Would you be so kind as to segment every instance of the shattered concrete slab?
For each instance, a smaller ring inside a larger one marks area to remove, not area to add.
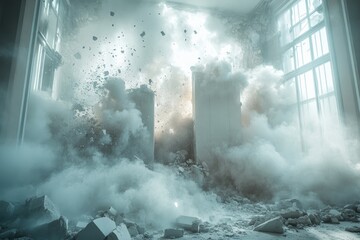
[[[123,223],[118,226],[107,236],[106,240],[131,240],[131,237],[125,224],[124,225]]]
[[[61,216],[59,211],[53,202],[45,195],[44,196],[31,198],[25,201],[25,214],[29,219],[29,221],[33,221],[33,219],[36,219],[36,225],[50,222],[60,218],[60,216]]]
[[[184,230],[182,229],[178,229],[168,228],[170,229],[165,229],[163,238],[170,239],[180,238],[183,237],[184,233]]]
[[[200,225],[201,221],[199,218],[187,216],[179,216],[176,220],[176,225],[179,227],[189,231],[197,233],[200,229]]]
[[[65,239],[68,231],[68,220],[64,217],[60,217],[60,218],[54,221],[36,227],[32,229],[26,231],[27,235],[36,239],[53,240],[61,240]]]
[[[89,223],[84,229],[79,232],[76,238],[78,240],[104,240],[106,236],[108,236],[116,227],[116,223],[107,217],[101,217],[103,218],[98,218]]]
[[[283,223],[281,219],[281,217],[276,217],[261,224],[254,228],[254,231],[264,232],[271,233],[275,233],[280,234],[284,233]]]

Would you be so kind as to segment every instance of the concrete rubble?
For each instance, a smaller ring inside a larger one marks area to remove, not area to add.
[[[358,203],[349,204],[342,207],[330,206],[320,209],[306,210],[298,199],[287,199],[273,204],[252,202],[248,199],[237,196],[230,196],[225,193],[218,196],[217,200],[234,215],[225,217],[210,216],[208,222],[196,217],[182,215],[175,219],[174,225],[163,230],[151,228],[147,230],[137,223],[126,218],[124,214],[111,206],[97,211],[92,215],[84,215],[75,220],[68,221],[60,212],[47,196],[35,197],[29,199],[22,203],[13,203],[0,201],[0,212],[3,216],[0,220],[0,239],[43,240],[111,240],[170,239],[183,238],[188,239],[221,238],[240,239],[246,235],[257,234],[281,234],[289,236],[300,231],[306,232],[308,228],[321,228],[324,223],[329,227],[334,228],[359,236],[360,232],[359,218]],[[249,217],[244,217],[241,213],[250,213]],[[357,225],[350,225],[352,223]]]
[[[113,232],[116,227],[116,223],[107,217],[101,217],[103,218],[98,218],[89,223],[84,229],[79,232],[76,238],[78,240],[102,240],[106,238],[109,234]]]
[[[106,238],[106,240],[130,240],[131,238],[131,237],[126,226],[122,223],[113,230]]]
[[[180,228],[182,228],[188,231],[195,232],[193,233],[197,233],[200,231],[200,227],[201,221],[199,218],[187,216],[179,216],[176,220],[176,226]]]
[[[170,229],[165,229],[163,238],[168,239],[172,239],[179,238],[183,237],[184,233],[184,230],[182,229],[178,229],[168,228]]]
[[[272,233],[283,234],[284,232],[283,223],[281,217],[278,217],[271,219],[261,224],[254,228],[254,231],[264,232],[268,233]]]

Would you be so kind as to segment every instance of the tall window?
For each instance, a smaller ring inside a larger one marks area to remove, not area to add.
[[[306,128],[321,134],[326,134],[328,124],[338,123],[339,119],[334,83],[327,33],[324,18],[324,9],[322,4],[322,0],[296,0],[286,10],[281,13],[278,19],[278,27],[281,34],[280,40],[283,56],[283,69],[285,73],[285,80],[293,83],[289,84],[294,87],[294,91],[296,91],[300,125],[303,130]]]

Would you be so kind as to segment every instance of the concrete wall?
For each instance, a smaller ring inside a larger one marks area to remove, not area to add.
[[[240,91],[240,84],[237,80],[210,81],[204,78],[204,72],[193,72],[193,87],[192,91],[193,95],[193,112],[194,124],[195,146],[195,153],[196,161],[200,162],[203,161],[207,162],[211,161],[212,152],[218,147],[227,146],[235,144],[240,135],[241,127],[240,112],[241,114]]]
[[[143,124],[147,128],[150,138],[149,146],[145,147],[144,150],[146,151],[147,159],[148,161],[153,162],[154,160],[154,113],[155,99],[154,92],[145,85],[141,85],[141,87],[136,89],[131,89],[129,92],[129,97],[135,104],[135,108],[141,112],[141,116]]]
[[[360,120],[358,96],[357,90],[358,75],[354,61],[354,50],[352,42],[352,38],[350,28],[348,14],[346,8],[346,1],[342,0],[328,0],[323,2],[328,14],[326,16],[326,21],[328,28],[329,43],[331,44],[331,53],[334,72],[337,80],[337,94],[339,102],[339,106],[343,117],[344,123],[355,128],[355,132],[359,133],[359,124]]]

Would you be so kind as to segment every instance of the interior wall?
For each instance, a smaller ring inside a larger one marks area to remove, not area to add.
[[[352,45],[354,53],[354,61],[355,72],[357,79],[354,80],[356,80],[355,85],[357,92],[358,107],[360,108],[360,82],[359,84],[360,76],[360,71],[359,73],[360,68],[359,63],[360,65],[360,27],[359,29],[360,23],[360,1],[356,0],[348,0],[346,1],[347,7],[348,17],[351,36],[352,38]]]
[[[5,111],[6,99],[9,83],[11,65],[15,57],[15,52],[18,41],[16,40],[17,30],[19,24],[19,20],[21,9],[21,4],[22,0],[6,0],[4,1],[0,1],[0,36],[1,34],[0,43],[0,119],[2,124],[5,115]],[[0,130],[0,136],[4,136],[3,135],[4,130],[1,123]]]
[[[348,21],[344,7],[343,1],[335,0],[328,0],[323,2],[328,13],[326,18],[328,29],[328,34],[331,45],[331,51],[333,66],[337,83],[337,93],[344,123],[349,126],[354,127],[355,130],[352,132],[359,134],[359,107],[357,98],[356,83],[357,80],[354,74],[354,68],[352,56],[353,47],[349,40],[350,36],[348,30]]]

